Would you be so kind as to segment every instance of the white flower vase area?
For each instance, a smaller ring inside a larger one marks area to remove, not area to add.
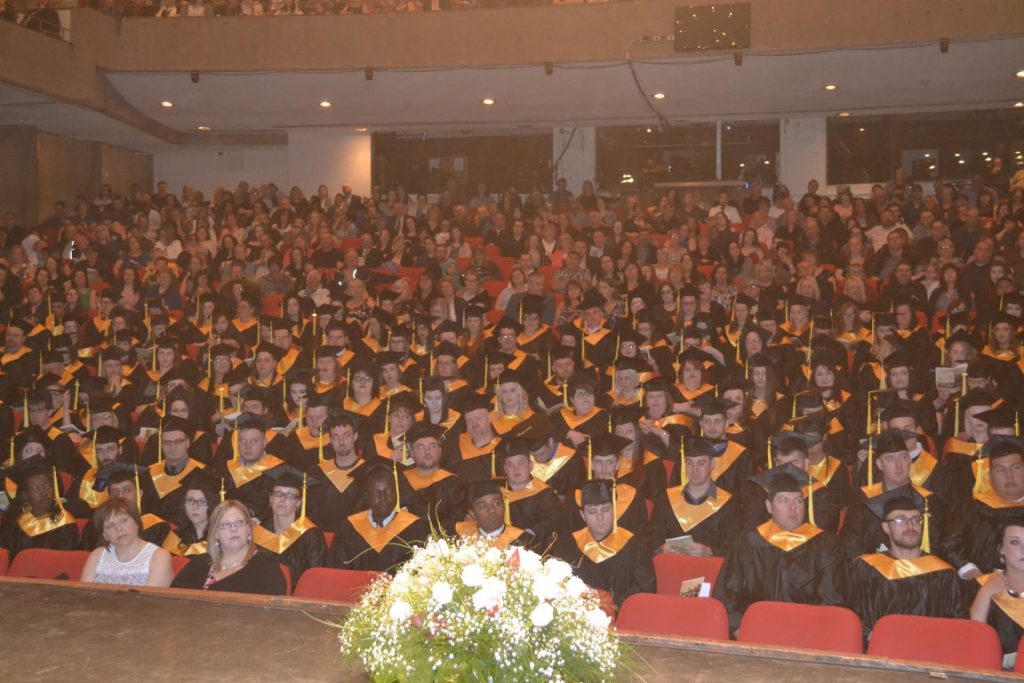
[[[520,548],[496,549],[480,538],[460,539],[431,538],[393,577],[384,576],[374,582],[340,627],[341,652],[358,658],[373,680],[379,683],[439,681],[549,682],[558,681],[602,681],[614,679],[623,649],[596,594],[574,575],[567,563]]]

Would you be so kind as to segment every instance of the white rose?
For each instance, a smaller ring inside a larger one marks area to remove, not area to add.
[[[477,564],[472,564],[465,567],[462,572],[461,575],[462,582],[467,586],[472,587],[480,586],[484,580],[484,569]]]
[[[532,591],[535,597],[542,601],[554,598],[558,593],[559,585],[549,577],[539,572],[534,578],[532,585]]]
[[[394,621],[404,621],[413,615],[412,608],[406,601],[398,600],[391,605],[389,612],[390,618]]]
[[[573,576],[565,584],[565,588],[568,593],[573,596],[577,596],[581,595],[588,590],[588,586],[580,578]]]
[[[540,571],[543,563],[540,555],[531,551],[520,549],[519,554],[519,562],[520,570],[532,574]]]
[[[498,549],[494,547],[490,547],[484,555],[484,560],[492,564],[501,562],[503,558],[502,557],[502,552]]]
[[[607,614],[602,609],[592,609],[586,611],[585,617],[588,624],[594,631],[606,631],[609,625],[610,620]]]
[[[570,565],[563,561],[555,559],[550,559],[544,562],[544,570],[551,579],[556,582],[560,582],[570,576],[572,572]]]
[[[453,595],[452,587],[446,582],[440,582],[433,585],[431,593],[433,601],[439,605],[445,605],[452,601]]]
[[[485,580],[472,598],[473,603],[475,608],[479,610],[489,610],[498,606],[506,591],[506,585],[500,580],[492,577]]]
[[[554,612],[552,606],[547,602],[541,602],[533,609],[530,615],[531,623],[538,628],[542,628],[548,625],[552,620],[554,616]]]
[[[450,548],[446,540],[442,538],[435,543],[436,548],[441,556],[447,556],[450,552]]]

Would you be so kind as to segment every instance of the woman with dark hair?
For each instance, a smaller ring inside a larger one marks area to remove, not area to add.
[[[977,581],[981,586],[970,608],[970,619],[989,624],[997,631],[1002,647],[1004,668],[1009,669],[1014,665],[1019,642],[1024,634],[1024,627],[1019,616],[1019,604],[1024,588],[1024,526],[1013,523],[1003,524],[998,533],[1000,561],[1004,568],[978,577]]]
[[[238,501],[228,500],[218,505],[210,515],[207,534],[209,549],[208,554],[194,555],[189,564],[173,579],[172,587],[272,595],[286,595],[287,583],[278,563],[270,554],[260,552],[253,540],[253,519],[247,507]]]
[[[210,513],[219,503],[217,485],[210,477],[202,475],[191,478],[182,497],[178,498],[179,504],[169,515],[169,520],[174,526],[167,536],[162,547],[172,555],[188,557],[208,552],[207,535]]]
[[[619,454],[617,481],[631,485],[648,500],[652,500],[667,487],[666,471],[663,460],[645,447],[640,421],[642,415],[634,408],[619,408],[611,410],[611,423],[614,434],[628,441]]]
[[[90,555],[83,568],[81,578],[82,583],[95,583],[136,586],[168,587],[173,577],[173,572],[170,554],[165,550],[141,538],[140,533],[143,525],[138,511],[131,504],[120,498],[113,497],[101,504],[93,514],[92,526],[100,532],[102,541]]]
[[[558,304],[554,323],[554,327],[560,327],[564,325],[572,323],[581,318],[582,314],[581,304],[583,293],[582,285],[577,281],[569,281],[566,285],[561,298]]]
[[[940,281],[938,286],[932,293],[928,300],[927,311],[930,315],[947,312],[958,303],[970,307],[970,297],[968,292],[964,291],[959,282],[959,267],[948,262],[941,270]]]
[[[13,475],[17,487],[17,494],[0,522],[0,547],[7,550],[11,561],[23,550],[30,548],[43,548],[61,550],[74,550],[78,545],[78,529],[73,516],[65,510],[61,504],[56,491],[56,470],[47,465],[32,461],[17,468]]]
[[[437,377],[426,377],[422,383],[423,410],[416,415],[416,422],[427,422],[432,425],[439,426],[448,431],[458,422],[462,414],[449,407],[449,396],[443,380]]]
[[[378,374],[375,368],[365,363],[352,362],[350,380],[346,389],[346,394],[342,404],[342,414],[347,415],[356,427],[356,431],[362,436],[368,436],[378,431],[378,423],[383,424],[384,403],[379,399]]]

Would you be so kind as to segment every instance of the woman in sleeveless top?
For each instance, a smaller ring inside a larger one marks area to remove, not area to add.
[[[137,511],[126,502],[117,498],[111,498],[96,509],[93,520],[93,527],[101,531],[104,543],[90,554],[82,573],[81,581],[122,585],[168,587],[173,579],[172,563],[168,552],[140,538],[139,534],[142,524]]]

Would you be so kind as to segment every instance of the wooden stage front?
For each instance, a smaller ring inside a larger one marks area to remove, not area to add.
[[[211,681],[368,681],[358,664],[339,657],[335,630],[322,622],[342,619],[345,606],[287,598],[221,595],[170,589],[136,590],[61,582],[1,578],[0,583],[0,680],[22,683],[38,681],[113,681],[138,680],[150,682]],[[635,649],[638,661],[634,681],[705,681],[712,682],[784,680],[794,683],[863,683],[941,680],[1020,681],[1007,675],[918,666],[903,662],[716,643],[633,636],[625,638]]]

